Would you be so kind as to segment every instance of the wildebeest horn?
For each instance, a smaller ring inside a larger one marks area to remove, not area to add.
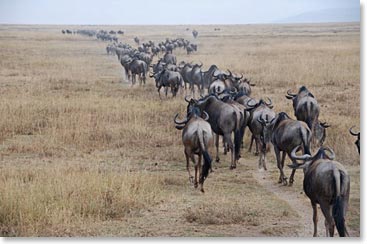
[[[257,118],[257,120],[261,125],[265,126],[266,124],[265,120],[260,116]]]
[[[229,76],[232,76],[232,72],[228,69],[226,70],[229,72]]]
[[[247,101],[247,106],[251,108],[255,107],[257,104],[255,100],[251,98],[251,99]],[[254,101],[256,103],[252,105],[250,105],[250,103],[251,101]]]
[[[188,96],[185,96],[185,98],[184,98],[187,103],[189,103],[191,101],[187,99],[189,98],[187,97],[190,95],[186,95]]]
[[[326,151],[329,151],[330,153],[330,155],[328,155],[324,154],[329,158],[327,159],[334,160],[335,159],[335,155],[334,151],[330,148],[328,147],[324,147],[325,152]]]
[[[203,114],[206,116],[203,118],[206,122],[209,118],[209,116],[207,112],[205,111],[203,111]]]
[[[186,124],[188,122],[188,118],[186,118],[182,121],[178,121],[176,120],[179,114],[177,113],[174,119],[174,122],[179,125],[184,124]]]
[[[320,122],[320,125],[325,128],[327,128],[331,126],[326,122]]]
[[[350,134],[354,136],[357,136],[361,133],[356,133],[351,130],[356,126],[352,126],[349,130]]]
[[[203,64],[200,60],[201,65],[199,65],[200,69],[203,65]]]
[[[238,79],[242,79],[244,75],[241,73],[241,77]]]
[[[294,94],[290,92],[291,90],[290,88],[287,92],[287,95],[294,97],[298,95],[296,94]]]
[[[291,158],[297,160],[302,160],[306,161],[312,158],[312,156],[308,154],[305,154],[301,156],[297,156],[296,153],[298,149],[299,149],[301,145],[299,145],[293,149],[291,153]]]
[[[268,107],[273,108],[272,104],[272,100],[268,97],[267,98],[269,101],[269,103],[266,103],[264,100],[264,102]]]

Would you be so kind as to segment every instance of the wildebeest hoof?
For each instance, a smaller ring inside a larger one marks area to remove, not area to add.
[[[189,182],[192,183],[194,183],[194,179],[193,181],[194,177],[192,176],[189,177]]]
[[[202,188],[201,187],[201,192],[204,193],[205,193],[204,189]]]
[[[216,159],[217,164],[218,162],[219,164],[220,159],[218,156]]]
[[[286,186],[288,185],[287,179],[285,179],[287,178],[283,179],[283,185]]]
[[[255,152],[254,155],[257,156],[260,154],[257,152]]]
[[[294,181],[293,179],[290,179],[288,186],[292,186]]]
[[[230,170],[232,170],[236,168],[236,165],[231,165],[230,168]]]
[[[198,183],[196,181],[194,184],[195,189],[196,188],[198,187]]]

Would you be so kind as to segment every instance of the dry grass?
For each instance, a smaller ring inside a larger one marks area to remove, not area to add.
[[[182,95],[175,99],[159,99],[152,80],[144,87],[131,87],[122,79],[122,69],[115,58],[105,54],[106,43],[83,37],[62,35],[60,31],[66,26],[4,26],[0,27],[0,160],[1,181],[0,188],[0,230],[2,235],[13,236],[117,235],[128,236],[185,236],[228,235],[245,236],[268,235],[292,235],[288,224],[299,221],[289,205],[257,185],[249,172],[257,169],[257,158],[247,153],[243,154],[239,167],[235,172],[228,170],[228,157],[221,156],[223,162],[205,184],[207,192],[204,196],[195,191],[187,182],[180,132],[173,127],[172,118],[176,112],[184,113],[186,106]],[[188,57],[183,50],[177,50],[178,61],[184,60],[204,63],[205,69],[214,63],[221,68],[243,73],[254,82],[253,96],[257,98],[268,96],[273,100],[277,112],[284,111],[293,116],[291,102],[283,97],[286,91],[305,85],[313,92],[321,105],[321,119],[331,124],[326,143],[334,149],[338,160],[345,164],[353,176],[350,216],[351,228],[359,235],[359,157],[354,144],[355,138],[349,135],[348,129],[353,125],[359,126],[359,91],[360,87],[359,54],[359,24],[319,25],[274,25],[220,26],[221,32],[214,32],[212,26],[196,26],[200,34],[198,40],[193,40],[190,31],[185,31],[186,26],[121,27],[126,33],[122,40],[133,45],[133,37],[138,36],[144,41],[159,41],[169,37],[183,37],[198,43],[200,51]],[[297,175],[295,191],[301,190],[301,176]],[[268,225],[267,219],[280,222],[276,228]],[[194,231],[196,224],[207,227],[199,232]],[[275,168],[274,157],[269,155],[270,167]],[[166,207],[170,210],[160,215],[161,207]],[[164,205],[175,198],[172,208]],[[87,26],[82,28],[112,28]],[[230,225],[235,225],[238,231],[233,231]],[[178,224],[183,228],[172,228]],[[212,224],[221,228],[211,228]]]
[[[87,224],[94,221],[121,219],[132,213],[155,203],[158,199],[163,185],[160,179],[156,175],[146,172],[118,172],[108,171],[75,164],[71,166],[50,165],[30,168],[26,166],[8,167],[1,169],[0,190],[1,194],[0,205],[0,227],[2,235],[13,236],[53,235],[55,229],[59,228],[59,225],[65,226],[80,222]]]

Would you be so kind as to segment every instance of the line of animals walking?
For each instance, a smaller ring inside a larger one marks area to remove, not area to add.
[[[244,147],[243,140],[247,126],[252,134],[249,152],[254,141],[256,146],[256,153],[259,157],[259,170],[267,170],[266,161],[266,155],[272,143],[280,175],[277,183],[292,186],[296,169],[303,169],[304,174],[303,189],[310,200],[313,210],[314,231],[313,236],[317,236],[317,204],[319,204],[325,218],[326,236],[334,236],[335,225],[340,237],[349,236],[345,223],[345,217],[348,207],[350,187],[350,178],[343,164],[335,160],[335,152],[329,147],[323,145],[326,138],[326,129],[330,126],[325,122],[319,121],[320,107],[315,97],[305,86],[301,86],[296,94],[290,90],[285,93],[285,97],[291,100],[296,120],[291,118],[287,113],[283,112],[276,113],[273,109],[273,104],[270,98],[264,98],[256,99],[251,96],[251,87],[256,85],[242,74],[238,75],[229,70],[223,71],[213,64],[206,72],[202,68],[203,64],[182,61],[177,64],[177,59],[173,52],[176,48],[186,49],[188,55],[197,50],[197,46],[182,38],[168,39],[156,45],[151,41],[141,44],[137,37],[133,39],[138,46],[137,50],[128,44],[118,43],[108,44],[106,50],[108,55],[116,55],[125,72],[125,76],[134,86],[137,74],[141,85],[145,85],[147,73],[155,80],[155,84],[161,99],[160,89],[164,87],[166,98],[169,88],[174,98],[180,89],[186,93],[185,100],[187,102],[186,117],[178,120],[179,113],[174,116],[175,129],[181,130],[187,169],[189,180],[197,188],[200,184],[200,191],[205,192],[204,183],[212,169],[212,158],[208,151],[212,144],[215,136],[216,162],[220,162],[219,153],[219,137],[223,138],[224,154],[231,153],[230,170],[235,169],[240,158],[241,151]],[[288,180],[284,173],[284,163],[287,155],[293,163],[287,166],[293,169]],[[355,144],[360,153],[360,132],[354,132],[353,127],[349,129],[350,134],[357,137]],[[193,177],[190,171],[190,160],[196,169]],[[152,63],[154,55],[159,59],[156,63]],[[200,98],[196,99],[195,91],[199,92]],[[158,57],[164,53],[163,58]]]

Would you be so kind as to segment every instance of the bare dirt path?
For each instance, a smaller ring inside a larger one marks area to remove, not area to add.
[[[312,237],[313,235],[312,207],[303,192],[303,190],[298,191],[294,189],[295,185],[291,187],[276,183],[276,178],[272,177],[269,172],[254,170],[252,173],[257,182],[270,192],[274,194],[279,198],[285,201],[296,211],[299,216],[298,222],[295,229],[296,229],[295,234],[300,237]],[[318,235],[321,236],[324,234],[324,228],[322,225],[323,219],[319,214],[318,229]]]

